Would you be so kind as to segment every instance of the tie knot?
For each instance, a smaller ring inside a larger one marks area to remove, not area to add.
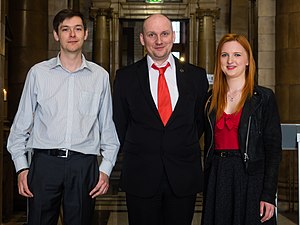
[[[157,67],[153,62],[152,67],[153,69],[158,70],[160,75],[161,75],[162,73],[163,75],[166,70],[170,65],[169,61],[164,67]]]

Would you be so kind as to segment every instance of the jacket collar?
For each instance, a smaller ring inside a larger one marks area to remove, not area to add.
[[[254,89],[252,97],[247,99],[243,107],[242,111],[241,120],[240,118],[241,124],[247,122],[249,118],[257,109],[261,103],[262,99],[259,91],[257,86],[255,86]],[[205,111],[206,115],[208,112],[208,110],[210,106],[212,94],[212,92],[210,89],[208,96],[209,96],[206,104]],[[207,116],[209,116],[212,123],[215,124],[216,117],[216,113],[217,112],[213,111]]]
[[[252,97],[247,99],[244,105],[241,118],[241,122],[248,121],[249,117],[255,112],[260,105],[262,100],[261,96],[256,86],[255,85]]]

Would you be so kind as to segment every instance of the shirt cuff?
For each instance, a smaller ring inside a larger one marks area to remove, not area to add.
[[[22,172],[26,170],[29,170],[29,168],[24,168],[18,171],[17,172],[17,176]]]
[[[103,158],[102,157],[102,161],[100,165],[99,170],[100,171],[104,173],[109,176],[110,176],[111,172],[113,168],[113,166],[110,161],[106,160]]]
[[[17,172],[22,169],[27,168],[29,168],[29,164],[28,163],[27,158],[24,154],[23,156],[19,156],[18,158],[13,159],[14,164],[15,166],[15,168]]]

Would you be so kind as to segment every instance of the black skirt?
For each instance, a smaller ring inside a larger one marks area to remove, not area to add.
[[[209,172],[208,177],[206,190],[204,194],[204,201],[202,219],[202,225],[262,225],[260,221],[260,198],[263,187],[263,174],[255,175],[249,175],[246,173],[244,164],[241,157],[236,156],[226,157],[222,157],[214,155],[213,158],[212,165]],[[276,225],[275,214],[271,219],[263,223],[263,225]]]

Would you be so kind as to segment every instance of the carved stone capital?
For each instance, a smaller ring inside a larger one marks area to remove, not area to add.
[[[205,23],[209,22],[212,26],[211,28],[215,29],[216,20],[219,19],[220,13],[220,8],[215,8],[213,9],[198,9],[197,12],[197,16],[199,20],[200,30],[201,32],[204,29]]]
[[[197,11],[197,16],[199,19],[203,19],[203,17],[213,17],[214,20],[219,19],[220,15],[220,8],[216,8],[210,9],[212,8],[203,9],[199,8]]]
[[[110,8],[105,8],[91,7],[89,13],[91,18],[95,20],[96,20],[98,16],[105,16],[107,18],[111,18],[112,16],[112,9]]]

